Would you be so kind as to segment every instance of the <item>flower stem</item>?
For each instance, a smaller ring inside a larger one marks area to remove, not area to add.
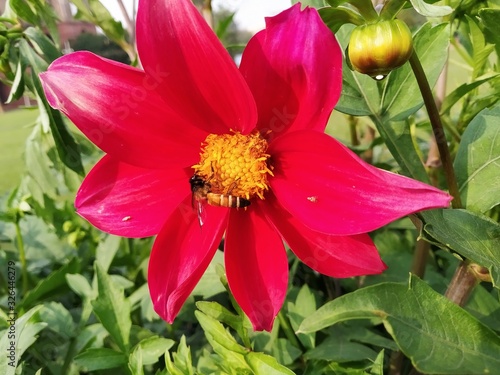
[[[450,300],[460,306],[464,306],[467,300],[475,286],[479,283],[479,279],[477,277],[475,272],[471,269],[471,265],[470,261],[466,260],[460,263],[454,274],[449,286],[444,295]]]
[[[15,226],[16,236],[16,240],[19,253],[19,259],[21,264],[22,276],[22,290],[23,294],[27,292],[28,288],[28,276],[26,260],[24,243],[19,223],[16,219]]]
[[[415,76],[425,104],[439,151],[448,187],[449,193],[453,196],[452,207],[455,208],[461,208],[462,206],[457,182],[445,134],[439,113],[429,84],[422,66],[414,49],[409,61]]]

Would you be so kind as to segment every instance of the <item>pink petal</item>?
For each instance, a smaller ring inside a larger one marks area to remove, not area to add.
[[[248,87],[231,58],[190,0],[140,0],[137,22],[138,51],[145,71],[151,75],[159,78],[161,92],[167,102],[186,116],[192,121],[211,133],[223,133],[231,129],[248,132],[255,127],[257,114],[254,100]]]
[[[46,96],[51,106],[64,112],[90,140],[104,151],[125,162],[142,167],[167,168],[174,166],[186,167],[196,163],[199,157],[199,146],[206,136],[206,132],[189,124],[168,107],[155,90],[157,85],[152,77],[137,69],[99,57],[88,52],[76,52],[57,59],[49,66],[48,71],[40,75]]]
[[[108,233],[128,237],[145,237],[157,234],[170,214],[186,196],[191,194],[188,181],[191,173],[189,170],[176,169],[172,170],[158,169],[145,169],[126,164],[106,155],[97,163],[84,180],[76,196],[75,203],[78,213],[96,227]]]
[[[246,211],[240,210],[232,210],[230,216],[225,243],[225,265],[229,286],[238,304],[249,318],[252,323],[254,330],[271,330],[273,322],[283,303],[286,293],[288,278],[288,265],[286,253],[281,239],[277,232],[271,227],[257,206],[251,206]]]
[[[292,216],[280,206],[274,194],[269,194],[262,205],[266,215],[283,237],[295,254],[307,265],[316,271],[328,276],[339,278],[381,273],[387,268],[382,261],[372,240],[366,233],[352,236],[334,236],[313,231]]]
[[[191,198],[185,200],[171,215],[161,230],[153,246],[148,269],[148,284],[155,311],[167,322],[172,323],[185,301],[197,284],[213,257],[221,240],[227,221],[228,209],[210,206],[206,206],[207,219],[201,229],[196,215],[191,206]]]
[[[264,135],[271,130],[270,137],[275,137],[287,131],[306,129],[324,130],[329,116],[340,96],[342,80],[342,51],[332,32],[325,26],[315,9],[311,8],[300,10],[300,3],[274,17],[266,19],[267,27],[251,39],[243,54],[240,70],[247,81],[256,101],[259,114],[258,127]]]
[[[378,169],[364,162],[339,142],[324,133],[309,131],[297,131],[278,138],[270,146],[269,151],[272,156],[275,177],[270,180],[271,187],[282,206],[296,218],[312,230],[335,235],[351,235],[369,232],[403,216],[419,211],[432,208],[447,207],[451,199],[449,195],[442,191],[421,182]]]

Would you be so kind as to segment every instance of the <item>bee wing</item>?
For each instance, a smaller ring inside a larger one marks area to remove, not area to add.
[[[205,200],[198,199],[194,199],[193,202],[193,207],[195,208],[197,215],[200,227],[201,228],[204,224],[206,220],[206,211],[204,207],[206,203]]]

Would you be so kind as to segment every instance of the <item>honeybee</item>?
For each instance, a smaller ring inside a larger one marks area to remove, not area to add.
[[[215,206],[231,208],[242,208],[247,207],[251,204],[250,200],[236,196],[230,195],[231,190],[230,188],[227,194],[212,193],[210,183],[199,176],[195,174],[190,178],[190,182],[192,194],[192,205],[196,210],[201,227],[204,223],[204,216],[203,203],[205,202],[211,205]]]

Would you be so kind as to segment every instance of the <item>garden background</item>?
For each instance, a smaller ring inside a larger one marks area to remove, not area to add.
[[[61,15],[43,0],[7,0],[0,21],[0,78],[5,89],[0,117],[0,370],[4,374],[387,374],[496,374],[500,366],[500,300],[498,291],[500,259],[500,170],[497,163],[500,158],[500,84],[498,58],[500,51],[500,1],[448,0],[432,4],[421,1],[388,1],[385,8],[408,24],[414,36],[414,47],[432,90],[441,128],[433,127],[437,118],[428,115],[432,103],[425,103],[410,62],[378,81],[355,71],[344,61],[342,95],[326,130],[373,166],[421,180],[449,192],[449,177],[437,146],[444,141],[450,152],[461,202],[451,209],[435,210],[403,218],[370,233],[388,269],[380,275],[340,279],[329,278],[310,269],[288,251],[290,272],[287,298],[271,332],[256,332],[229,293],[220,250],[172,325],[165,322],[154,312],[147,287],[147,266],[153,238],[133,239],[117,237],[101,232],[76,214],[73,203],[82,178],[103,154],[72,123],[47,104],[38,76],[52,61],[70,50],[87,49],[124,63],[137,65],[132,23],[116,21],[99,0],[72,0],[75,20],[99,27],[97,33],[85,33],[65,43],[59,39]],[[346,50],[354,24],[371,3],[366,1],[312,0],[301,3],[320,9],[320,15]],[[212,8],[210,0],[196,3],[232,56],[238,57],[251,35],[236,28],[232,9]]]

